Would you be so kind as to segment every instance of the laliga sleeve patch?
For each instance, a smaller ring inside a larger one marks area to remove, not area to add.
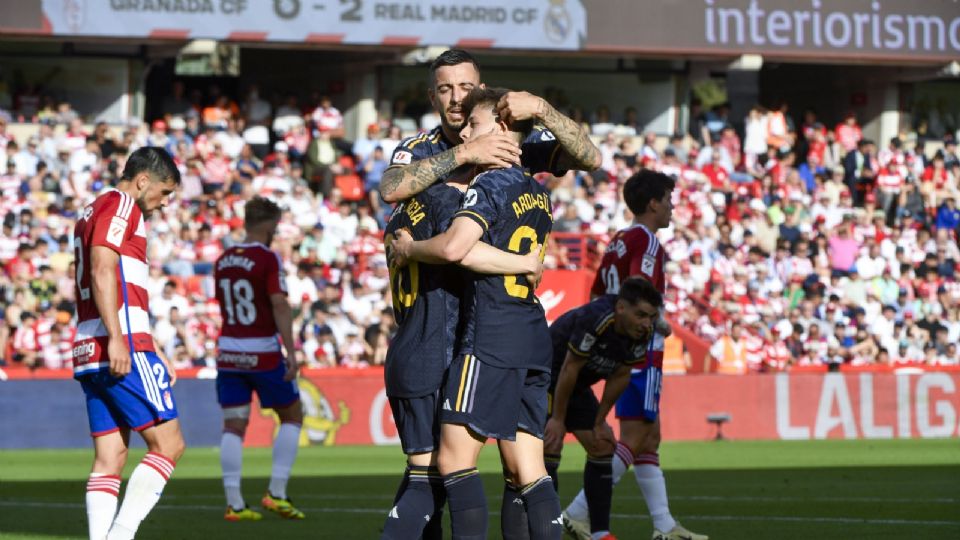
[[[553,133],[547,130],[543,130],[541,133],[540,138],[541,141],[552,141],[556,140],[556,139]]]
[[[395,153],[393,157],[392,164],[410,164],[412,160],[412,153],[407,151],[401,150]]]
[[[594,335],[587,333],[589,334],[585,334],[580,344],[579,349],[584,352],[589,351],[596,342],[596,338]]]
[[[465,194],[462,208],[468,208],[474,206],[478,201],[478,194],[475,189],[472,188],[467,190],[466,194]]]
[[[119,248],[123,241],[128,223],[126,220],[115,215],[111,220],[106,237],[106,241]]]
[[[648,276],[652,278],[656,264],[656,260],[654,256],[650,255],[644,255],[642,261],[641,268],[641,272]]]

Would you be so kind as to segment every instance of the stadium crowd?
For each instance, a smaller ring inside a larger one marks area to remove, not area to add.
[[[674,224],[660,238],[668,253],[668,315],[713,345],[711,356],[728,360],[724,372],[736,373],[820,364],[960,364],[960,251],[957,243],[960,160],[952,135],[933,145],[907,134],[882,144],[864,139],[852,112],[831,129],[808,111],[796,127],[785,105],[769,110],[757,105],[736,130],[724,104],[702,112],[694,102],[689,132],[663,140],[640,130],[628,109],[616,124],[602,106],[588,122],[604,156],[601,170],[540,177],[552,191],[556,231],[596,237],[598,249],[632,220],[619,195],[623,182],[640,168],[654,168],[676,177]],[[219,314],[214,301],[213,262],[225,248],[242,241],[243,201],[256,194],[274,197],[285,209],[274,246],[282,254],[302,364],[311,367],[380,365],[395,325],[380,232],[390,211],[376,190],[401,135],[435,127],[436,114],[424,114],[420,121],[383,119],[355,141],[345,141],[342,116],[326,96],[303,108],[293,98],[273,106],[251,88],[240,102],[213,91],[202,108],[176,83],[159,116],[146,128],[117,129],[98,122],[89,133],[82,119],[68,104],[48,104],[23,116],[31,134],[18,138],[7,129],[13,115],[0,111],[0,189],[0,265],[0,367],[58,368],[70,366],[73,320],[74,272],[72,230],[79,211],[117,178],[128,152],[144,145],[163,146],[174,156],[183,176],[181,192],[149,227],[150,295],[155,340],[179,368],[213,367]],[[573,267],[566,238],[553,239],[545,265],[552,268]]]

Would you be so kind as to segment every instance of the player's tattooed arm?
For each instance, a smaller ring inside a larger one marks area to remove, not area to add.
[[[542,98],[526,92],[509,92],[497,103],[497,112],[503,118],[509,121],[523,121],[531,118],[540,122],[553,133],[564,152],[560,157],[559,164],[560,168],[570,168],[582,170],[596,170],[602,165],[600,152],[590,139],[588,131],[579,124],[559,112]]]
[[[386,202],[395,203],[413,196],[421,192],[456,169],[458,164],[456,152],[457,146],[434,156],[401,166],[391,166],[384,172],[380,186],[381,195]]]
[[[601,165],[601,155],[599,149],[590,139],[588,130],[576,122],[561,113],[541,98],[541,111],[539,115],[544,126],[553,133],[564,152],[559,159],[560,168],[569,168],[590,171],[598,169]]]
[[[520,147],[510,135],[490,133],[478,136],[469,141],[436,155],[407,165],[390,167],[384,174],[380,186],[381,194],[385,201],[395,203],[420,193],[435,182],[445,179],[449,174],[462,165],[477,165],[489,168],[507,168],[520,162]]]

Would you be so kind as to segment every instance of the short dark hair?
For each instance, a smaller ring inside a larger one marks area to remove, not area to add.
[[[181,184],[181,178],[179,170],[170,154],[163,148],[146,146],[138,149],[129,155],[121,176],[121,181],[131,181],[138,175],[145,172],[162,181],[172,180],[176,186]]]
[[[645,279],[638,277],[633,277],[626,279],[622,284],[618,296],[618,300],[622,300],[634,306],[641,301],[645,301],[654,307],[659,308],[663,306],[663,298],[661,294],[654,285]]]
[[[256,226],[262,223],[276,221],[280,219],[282,211],[276,203],[263,197],[255,196],[246,203],[244,207],[244,223],[246,227]]]
[[[469,118],[474,108],[481,105],[491,105],[495,107],[502,97],[511,91],[505,88],[483,87],[474,87],[466,97],[461,105],[463,118]],[[509,130],[523,134],[525,136],[529,134],[533,128],[533,119],[509,123]]]
[[[644,214],[651,200],[660,200],[667,194],[672,192],[676,184],[673,178],[662,173],[645,169],[632,176],[625,182],[623,190],[623,198],[630,211],[636,216]]]
[[[465,63],[472,63],[479,74],[480,70],[479,64],[471,54],[464,50],[454,48],[445,51],[439,55],[431,62],[430,67],[431,78],[433,77],[438,68],[448,66],[453,66]]]

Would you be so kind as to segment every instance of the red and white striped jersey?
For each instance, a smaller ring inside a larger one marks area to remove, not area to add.
[[[664,269],[667,255],[654,233],[641,224],[637,224],[617,232],[607,247],[591,289],[592,295],[611,294],[618,294],[623,280],[633,276],[640,276],[651,282],[662,295],[665,291],[665,280]]]
[[[117,287],[117,313],[124,337],[135,352],[154,352],[150,325],[147,287],[148,269],[146,258],[146,232],[142,212],[132,197],[120,191],[110,190],[96,198],[89,206],[85,207],[75,227],[76,287],[78,325],[73,344],[73,360],[75,376],[109,368],[109,361],[106,351],[108,341],[107,332],[93,299],[91,253],[94,246],[106,247],[120,254],[119,266],[116,270]]]
[[[270,296],[274,294],[287,294],[282,262],[277,254],[261,243],[238,244],[225,251],[217,260],[214,267],[216,287],[216,297],[220,307],[222,326],[219,338],[217,364],[219,369],[235,371],[264,371],[276,368],[282,358],[277,326],[274,319]]]

